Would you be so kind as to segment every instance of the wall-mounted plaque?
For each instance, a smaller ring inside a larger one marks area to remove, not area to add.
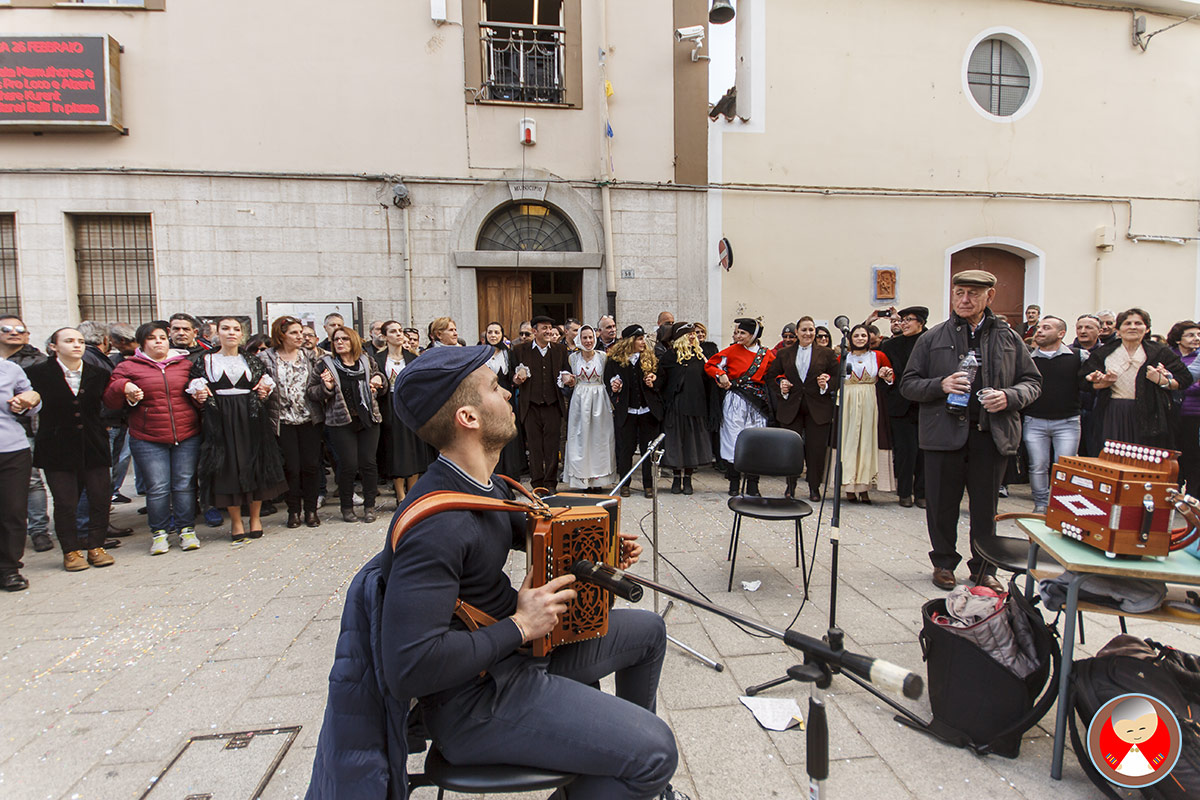
[[[897,268],[893,266],[872,266],[872,303],[877,304],[895,301],[897,297]]]
[[[0,131],[123,131],[119,63],[120,45],[114,38],[103,35],[0,35]]]

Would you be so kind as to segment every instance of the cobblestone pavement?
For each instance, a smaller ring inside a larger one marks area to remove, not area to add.
[[[116,566],[66,574],[57,551],[26,555],[30,590],[0,598],[0,796],[7,798],[139,798],[190,736],[291,725],[303,727],[261,796],[270,800],[301,797],[307,787],[346,586],[357,569],[382,545],[388,517],[370,526],[326,520],[319,530],[283,528],[283,513],[267,518],[265,538],[235,549],[222,530],[202,528],[200,551],[152,557],[138,504],[119,506],[115,521],[138,529],[115,554]],[[797,658],[774,639],[755,638],[717,617],[677,603],[667,619],[672,636],[727,665],[717,673],[673,646],[669,648],[658,707],[677,735],[682,759],[674,784],[697,800],[802,796],[807,788],[804,733],[763,731],[737,699],[745,686],[782,674]],[[1028,733],[1018,760],[978,756],[943,746],[894,722],[889,708],[844,678],[837,678],[830,692],[831,774],[827,788],[832,797],[1082,798],[1095,796],[1069,750],[1061,783],[1048,778],[1053,714]],[[924,672],[917,639],[922,602],[941,593],[930,584],[923,511],[898,507],[894,495],[873,492],[876,504],[844,506],[837,620],[847,633],[846,646]],[[721,477],[708,470],[697,477],[697,495],[661,497],[660,536],[662,551],[694,587],[663,562],[662,581],[708,594],[716,602],[782,629],[796,613],[802,594],[789,526],[745,522],[734,593],[726,593],[729,514]],[[827,625],[830,578],[826,507],[808,602],[795,629],[819,637]],[[1200,652],[1192,627],[1136,621],[1130,631]],[[1115,618],[1089,614],[1082,653],[1091,654],[1118,632]],[[625,504],[624,526],[650,528],[650,501],[636,496]],[[790,683],[769,692],[770,697],[795,697],[806,710],[806,688]],[[1014,498],[1001,501],[1002,511],[1030,508],[1026,487],[1014,487]],[[762,581],[755,593],[738,589],[740,581]],[[811,554],[816,517],[805,524]],[[650,575],[649,553],[637,571]],[[928,702],[911,704],[927,718]],[[764,488],[779,493],[783,487],[764,480]]]

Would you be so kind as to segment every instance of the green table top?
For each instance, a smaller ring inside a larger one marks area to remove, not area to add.
[[[1018,519],[1017,524],[1039,546],[1067,569],[1076,573],[1104,574],[1160,580],[1165,582],[1200,585],[1200,560],[1180,550],[1172,552],[1163,560],[1152,558],[1137,559],[1124,557],[1110,558],[1103,551],[1064,536],[1041,521],[1032,519]]]

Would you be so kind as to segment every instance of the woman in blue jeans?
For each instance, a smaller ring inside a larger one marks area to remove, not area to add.
[[[136,333],[138,351],[116,367],[104,395],[104,403],[112,409],[125,405],[132,408],[128,419],[130,450],[147,487],[147,513],[152,535],[151,555],[168,553],[168,530],[178,529],[180,550],[188,551],[200,548],[194,526],[196,511],[196,467],[200,443],[200,423],[197,405],[207,400],[207,390],[193,397],[186,393],[192,366],[185,350],[171,350],[168,324],[162,320],[140,325]]]

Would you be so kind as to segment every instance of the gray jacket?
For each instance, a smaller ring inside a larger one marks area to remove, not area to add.
[[[916,343],[901,380],[901,394],[919,405],[919,429],[920,447],[925,450],[946,451],[959,449],[967,444],[969,419],[947,412],[945,401],[947,396],[941,386],[942,379],[955,372],[968,349],[968,334],[965,321],[952,315],[950,319],[929,329]],[[1002,390],[1007,398],[1007,408],[997,413],[980,412],[979,430],[990,430],[995,445],[1002,455],[1015,455],[1021,442],[1020,411],[1041,395],[1041,376],[1019,334],[1006,323],[993,317],[991,325],[983,331],[980,355],[983,386]]]
[[[334,388],[329,389],[322,386],[326,399],[324,422],[326,426],[333,427],[349,425],[352,420],[339,382],[335,377]],[[378,424],[382,421],[378,400],[379,394],[386,394],[388,389],[387,380],[385,378],[380,392],[371,392],[371,415],[373,423]],[[373,376],[382,374],[375,360],[364,353],[360,358],[359,365],[366,369],[367,379]],[[326,355],[317,364],[318,372],[328,370],[336,376],[336,370],[333,360],[336,356]]]

